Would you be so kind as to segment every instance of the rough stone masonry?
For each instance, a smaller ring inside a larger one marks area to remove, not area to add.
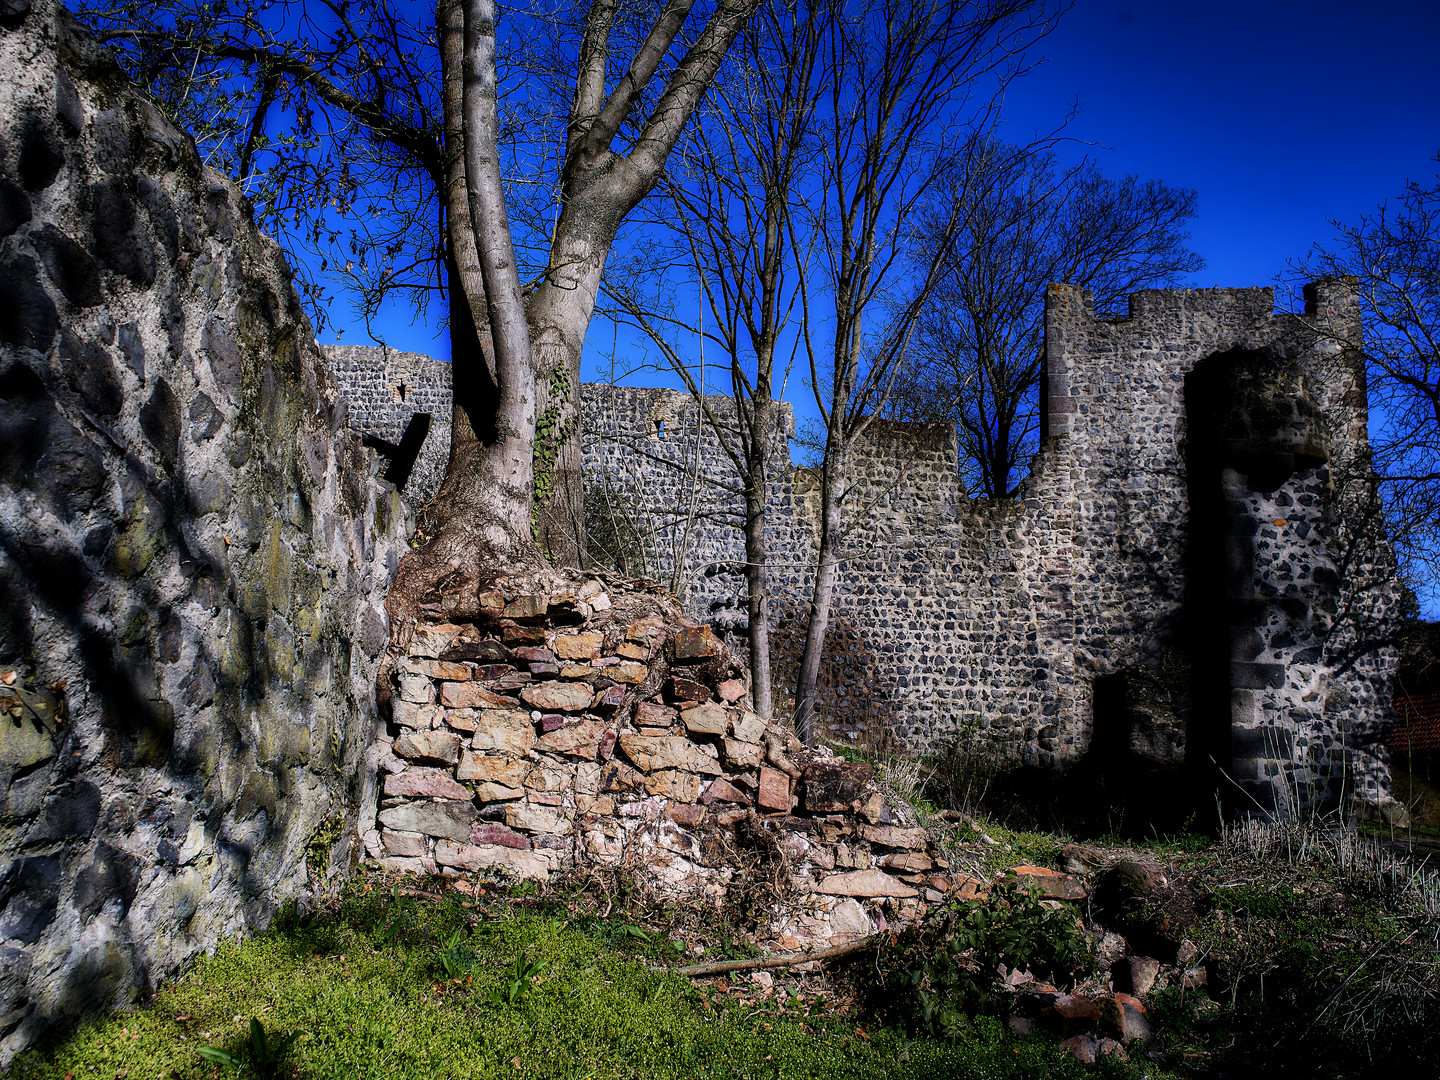
[[[192,140],[129,87],[114,60],[49,0],[12,0],[0,9],[0,115],[0,1067],[53,1021],[140,996],[218,940],[264,926],[283,899],[355,857],[362,808],[374,809],[372,742],[378,657],[390,637],[382,602],[404,545],[405,508],[350,429],[277,245],[257,233],[238,188],[202,164]]]
[[[892,918],[909,919],[954,893],[971,896],[987,883],[952,873],[908,808],[892,805],[875,785],[870,764],[842,762],[825,748],[807,749],[787,729],[747,709],[743,667],[707,626],[694,624],[666,595],[576,572],[529,581],[506,577],[481,596],[478,617],[453,623],[437,611],[402,628],[386,690],[390,723],[377,737],[383,784],[375,829],[365,835],[366,848],[390,870],[453,876],[475,871],[541,879],[566,870],[631,873],[654,892],[710,898],[718,906],[748,890],[761,892],[759,939],[785,950],[845,942]]]
[[[1097,319],[1087,293],[1057,284],[1047,295],[1044,439],[1016,499],[970,499],[958,475],[955,432],[947,426],[876,422],[858,453],[846,511],[850,528],[822,679],[821,729],[832,738],[934,753],[960,741],[1037,768],[1066,768],[1094,753],[1148,768],[1185,766],[1230,793],[1237,808],[1284,814],[1354,800],[1368,810],[1395,813],[1381,733],[1389,727],[1400,591],[1375,509],[1367,455],[1364,365],[1340,342],[1359,340],[1358,304],[1348,283],[1328,280],[1312,287],[1304,315],[1276,314],[1271,289],[1165,290],[1136,293],[1126,320]],[[588,526],[627,570],[671,584],[694,616],[736,634],[744,629],[742,513],[731,462],[688,394],[590,384],[584,388]],[[801,467],[771,477],[767,522],[778,688],[794,685],[818,539],[817,476]],[[381,352],[351,347],[338,374],[362,429],[372,421],[352,372],[369,366],[368,381],[386,376]],[[420,378],[443,393],[449,366],[434,362],[427,377],[413,360],[390,380]],[[723,425],[734,422],[731,399],[715,395],[706,404]],[[788,408],[781,408],[774,437],[781,445],[794,429]]]

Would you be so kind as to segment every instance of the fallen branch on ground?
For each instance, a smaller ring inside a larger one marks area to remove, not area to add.
[[[731,961],[719,961],[696,964],[674,969],[677,974],[693,977],[723,974],[731,972],[795,966],[812,961],[831,959],[859,951],[879,940],[880,935],[873,935],[849,943],[807,953],[795,953],[778,956]]]

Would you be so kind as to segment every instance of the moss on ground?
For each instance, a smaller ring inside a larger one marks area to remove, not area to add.
[[[212,1078],[233,1073],[198,1056],[197,1048],[216,1047],[246,1062],[238,1075],[264,1075],[247,1056],[251,1017],[273,1037],[295,1029],[302,1034],[274,1075],[313,1078],[501,1077],[688,1078],[854,1077],[859,1078],[1161,1077],[1158,1069],[1108,1060],[1099,1067],[1083,1067],[1051,1040],[1016,1040],[998,1021],[979,1019],[962,1040],[911,1039],[848,1011],[827,1009],[824,998],[759,998],[750,991],[730,993],[725,983],[698,984],[653,967],[636,954],[674,951],[625,921],[572,920],[498,904],[486,911],[456,899],[420,900],[360,884],[318,919],[282,918],[269,934],[223,947],[141,1008],[72,1030],[14,1062],[16,1080],[106,1077]]]

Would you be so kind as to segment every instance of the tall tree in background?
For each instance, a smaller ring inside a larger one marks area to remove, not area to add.
[[[1362,350],[1368,365],[1372,464],[1379,477],[1389,532],[1406,582],[1431,611],[1440,603],[1440,180],[1408,183],[1399,198],[1352,224],[1331,222],[1338,234],[1332,245],[1319,245],[1297,269],[1308,278],[1351,275],[1357,280],[1365,340],[1345,343]]]
[[[463,596],[495,561],[577,560],[584,554],[579,514],[578,381],[581,350],[607,256],[622,220],[661,178],[669,152],[713,79],[723,56],[759,0],[718,0],[691,41],[680,37],[695,0],[670,0],[660,5],[594,0],[584,12],[537,13],[532,39],[518,42],[500,31],[492,0],[441,0],[437,9],[404,6],[392,0],[297,0],[237,10],[202,0],[139,5],[122,10],[91,8],[86,19],[102,38],[122,48],[131,70],[147,85],[173,89],[171,112],[230,117],[246,102],[249,121],[215,124],[215,149],[242,147],[232,158],[242,178],[255,168],[257,148],[271,147],[270,212],[325,234],[327,199],[363,201],[372,215],[400,214],[388,248],[356,250],[356,257],[380,261],[409,249],[425,288],[444,288],[448,298],[455,394],[451,453],[445,481],[425,526],[429,542],[407,559],[390,597],[403,609],[440,584]],[[523,286],[501,166],[528,154],[541,177],[548,161],[556,205],[536,279]],[[506,91],[533,117],[554,94],[557,68],[536,62],[555,53],[568,55],[569,100],[554,113],[563,126],[525,142],[504,131]],[[418,205],[430,208],[432,249],[416,253],[404,229]],[[290,124],[300,133],[291,146],[263,138],[269,123]],[[501,63],[506,43],[517,45],[519,67]],[[298,167],[288,157],[316,153]]]
[[[844,547],[852,455],[857,442],[883,409],[908,359],[915,321],[943,274],[958,235],[956,213],[932,233],[927,247],[911,243],[923,208],[957,156],[991,124],[1002,88],[1025,69],[1027,49],[1052,29],[1061,9],[1043,0],[885,0],[881,3],[839,6],[827,26],[826,66],[833,74],[823,104],[817,181],[804,213],[792,215],[792,228],[817,236],[818,272],[797,264],[803,310],[801,328],[816,404],[825,433],[821,477],[821,519],[817,563],[795,698],[797,727],[807,745],[815,742],[814,712],[822,655]]]
[[[1129,176],[1118,182],[1104,178],[1091,162],[1061,169],[1053,152],[988,140],[975,143],[950,171],[916,238],[922,250],[945,242],[956,221],[959,230],[941,276],[924,309],[916,337],[916,360],[889,401],[888,414],[894,419],[955,422],[966,481],[973,492],[991,498],[1013,495],[1026,459],[1037,449],[1045,290],[1050,282],[1073,283],[1094,290],[1097,312],[1123,315],[1126,296],[1139,289],[1172,286],[1203,267],[1203,260],[1186,246],[1183,226],[1196,212],[1196,192]]]
[[[675,155],[666,188],[666,220],[677,239],[674,262],[681,276],[698,281],[707,318],[695,323],[656,303],[666,284],[654,279],[652,255],[634,273],[614,275],[605,286],[623,318],[647,334],[688,388],[709,430],[735,469],[744,503],[745,598],[754,708],[764,717],[774,715],[766,529],[767,487],[779,457],[788,464],[788,448],[775,445],[776,361],[798,300],[795,261],[809,256],[794,250],[791,216],[797,192],[816,153],[815,114],[827,75],[820,69],[827,20],[836,14],[828,0],[799,0],[792,4],[769,4],[750,22],[734,48],[712,96]],[[708,399],[698,358],[678,344],[670,331],[678,325],[692,341],[701,334],[721,350],[720,367],[734,403],[734,420],[718,414]]]

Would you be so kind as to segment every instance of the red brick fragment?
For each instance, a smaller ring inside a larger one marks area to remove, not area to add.
[[[731,679],[721,682],[717,688],[717,692],[721,699],[732,704],[744,697],[746,692],[744,684],[740,681]]]
[[[782,771],[763,766],[760,771],[758,799],[759,805],[764,809],[788,813],[791,807],[790,778]]]
[[[667,694],[671,701],[678,702],[690,702],[701,703],[711,700],[712,694],[709,688],[700,683],[679,677],[672,677],[667,683]]]
[[[707,806],[719,801],[744,805],[748,805],[750,801],[746,795],[732,784],[723,778],[715,778],[700,798],[700,802]]]
[[[707,659],[718,654],[719,649],[709,626],[700,626],[681,630],[674,636],[674,658],[681,662]]]
[[[477,845],[497,845],[520,850],[527,850],[531,847],[529,839],[503,825],[492,823],[473,827],[469,843]]]

